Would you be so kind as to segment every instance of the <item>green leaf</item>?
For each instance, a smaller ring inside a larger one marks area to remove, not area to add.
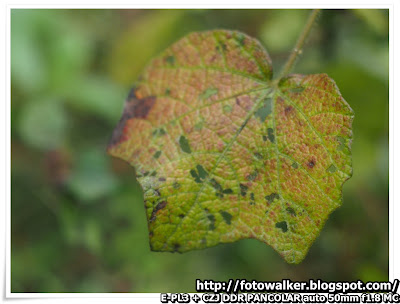
[[[155,251],[174,251],[183,252],[247,238],[254,238],[269,244],[290,263],[299,263],[304,257],[332,211],[341,205],[342,185],[352,174],[350,150],[353,111],[341,96],[333,80],[324,74],[308,75],[289,75],[278,84],[272,80],[272,65],[268,54],[256,40],[238,32],[218,30],[190,34],[171,46],[147,66],[140,80],[128,97],[122,117],[114,132],[108,150],[110,154],[125,160],[135,167],[144,193],[151,249]]]

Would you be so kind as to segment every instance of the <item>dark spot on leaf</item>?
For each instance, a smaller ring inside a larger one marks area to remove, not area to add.
[[[168,64],[173,65],[175,64],[175,57],[172,55],[165,57],[165,60]]]
[[[296,214],[295,210],[291,207],[287,207],[286,210],[290,215],[295,216],[296,216]]]
[[[211,214],[207,215],[207,216],[210,222],[209,226],[209,230],[215,230],[215,216]]]
[[[183,214],[179,214],[179,218],[181,218],[181,219],[185,217],[185,215]]]
[[[298,167],[298,164],[295,162],[293,162],[291,166],[295,169],[299,168]]]
[[[204,166],[198,165],[196,166],[198,173],[198,174],[201,179],[205,179],[208,175],[207,171],[202,167]]]
[[[225,52],[227,49],[227,47],[225,43],[218,42],[220,43],[216,46],[216,50],[220,52]]]
[[[158,159],[161,155],[162,151],[158,151],[152,156],[156,159]]]
[[[216,189],[216,190],[220,192],[223,189],[221,185],[214,179],[214,178],[210,180],[211,186]]]
[[[190,173],[195,180],[196,183],[202,183],[202,182],[196,171],[193,169],[192,170],[191,168]]]
[[[220,211],[220,213],[226,223],[229,225],[231,224],[231,220],[233,216],[228,212],[224,211]]]
[[[267,130],[268,134],[268,139],[273,143],[275,142],[275,138],[274,131],[272,128],[268,128]]]
[[[308,167],[312,169],[315,165],[316,163],[315,159],[313,158],[314,159],[310,159],[307,164]]]
[[[136,95],[136,90],[134,87],[130,92],[126,101],[124,108],[123,113],[116,127],[113,132],[111,140],[109,144],[109,148],[125,140],[124,130],[126,125],[127,121],[133,118],[137,118],[142,119],[146,118],[149,112],[155,104],[156,98],[153,96],[142,98],[138,98]]]
[[[179,144],[183,152],[187,153],[191,153],[191,149],[188,141],[185,136],[180,136],[179,140]]]
[[[227,189],[223,189],[221,185],[220,185],[214,178],[210,180],[211,187],[212,186],[216,191],[216,196],[220,198],[223,198],[224,194],[231,194],[233,193],[232,189],[228,188]]]
[[[161,176],[158,180],[163,182],[166,181],[166,178],[162,177]]]
[[[279,195],[276,193],[271,193],[270,195],[266,196],[265,195],[265,199],[269,202],[267,203],[270,204],[276,199],[279,199]]]
[[[259,118],[261,123],[263,123],[266,119],[267,116],[272,113],[272,99],[268,97],[268,98],[265,99],[262,106],[255,112],[255,116]]]
[[[337,168],[332,164],[327,170],[328,172],[332,173],[336,172]]]
[[[179,243],[174,243],[173,246],[173,251],[175,252],[179,251],[179,250],[181,246]]]
[[[247,190],[248,192],[248,187],[246,185],[242,184],[240,184],[241,195],[244,196],[246,196]]]
[[[202,183],[208,175],[207,171],[200,165],[196,165],[197,173],[195,169],[191,169],[190,172],[192,176],[193,177],[194,177],[196,182],[198,183]]]
[[[155,129],[152,133],[153,136],[161,136],[166,134],[166,131],[162,128],[158,128],[160,129]]]
[[[260,153],[256,152],[255,154],[254,152],[254,156],[259,159],[262,159],[263,157]]]
[[[254,201],[255,199],[254,193],[251,193],[250,195],[250,199]]]
[[[284,233],[287,232],[288,228],[287,223],[286,221],[281,221],[283,222],[279,222],[275,224],[275,227],[281,229]]]
[[[285,107],[284,111],[285,115],[289,115],[293,110],[293,107],[292,106],[289,106]]]
[[[248,179],[250,181],[254,181],[258,175],[258,171],[256,170],[254,171],[245,178]]]

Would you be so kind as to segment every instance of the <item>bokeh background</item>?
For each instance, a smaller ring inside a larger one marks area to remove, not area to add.
[[[141,189],[135,180],[134,168],[107,155],[105,150],[113,129],[121,115],[124,99],[146,63],[156,54],[190,31],[221,28],[240,30],[259,39],[271,55],[275,71],[279,71],[294,45],[310,11],[304,10],[31,10],[12,9],[11,14],[11,169],[12,198],[11,203],[11,292],[195,292],[195,278],[223,281],[234,277],[267,281],[288,278],[294,280],[319,279],[328,280],[388,280],[388,113],[388,10],[325,10],[319,19],[295,68],[296,73],[328,73],[337,83],[344,97],[355,111],[353,149],[354,175],[343,187],[343,206],[332,214],[321,234],[312,246],[306,259],[300,265],[288,265],[270,247],[256,240],[246,240],[182,254],[150,252],[147,227]]]

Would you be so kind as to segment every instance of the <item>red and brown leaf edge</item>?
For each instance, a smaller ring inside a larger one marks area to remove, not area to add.
[[[216,30],[188,34],[150,62],[126,101],[121,119],[114,131],[108,150],[111,155],[121,158],[136,168],[137,178],[143,189],[151,249],[155,251],[184,252],[248,238],[257,239],[270,245],[289,263],[298,263],[303,260],[311,245],[320,232],[330,213],[342,204],[342,184],[352,176],[351,150],[353,111],[341,95],[334,81],[325,74],[303,75],[290,75],[278,83],[272,82],[272,65],[269,55],[257,40],[237,31]]]

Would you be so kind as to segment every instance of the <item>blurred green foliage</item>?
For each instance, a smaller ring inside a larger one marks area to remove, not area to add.
[[[135,181],[134,169],[123,163],[106,155],[105,148],[122,111],[124,98],[147,62],[164,48],[190,31],[222,28],[240,30],[258,38],[270,53],[277,72],[285,61],[308,14],[305,10],[30,10],[12,9],[11,14],[11,65],[12,171],[11,234],[12,240],[11,271],[12,292],[195,292],[195,279],[227,280],[231,278],[266,280],[319,278],[325,280],[388,280],[388,270],[388,10],[327,10],[323,12],[294,71],[300,73],[327,73],[336,81],[344,97],[355,111],[353,150],[354,175],[344,186],[344,205],[333,213],[302,264],[289,266],[268,246],[255,240],[247,240],[183,254],[157,253],[149,250],[147,226],[140,187]]]

